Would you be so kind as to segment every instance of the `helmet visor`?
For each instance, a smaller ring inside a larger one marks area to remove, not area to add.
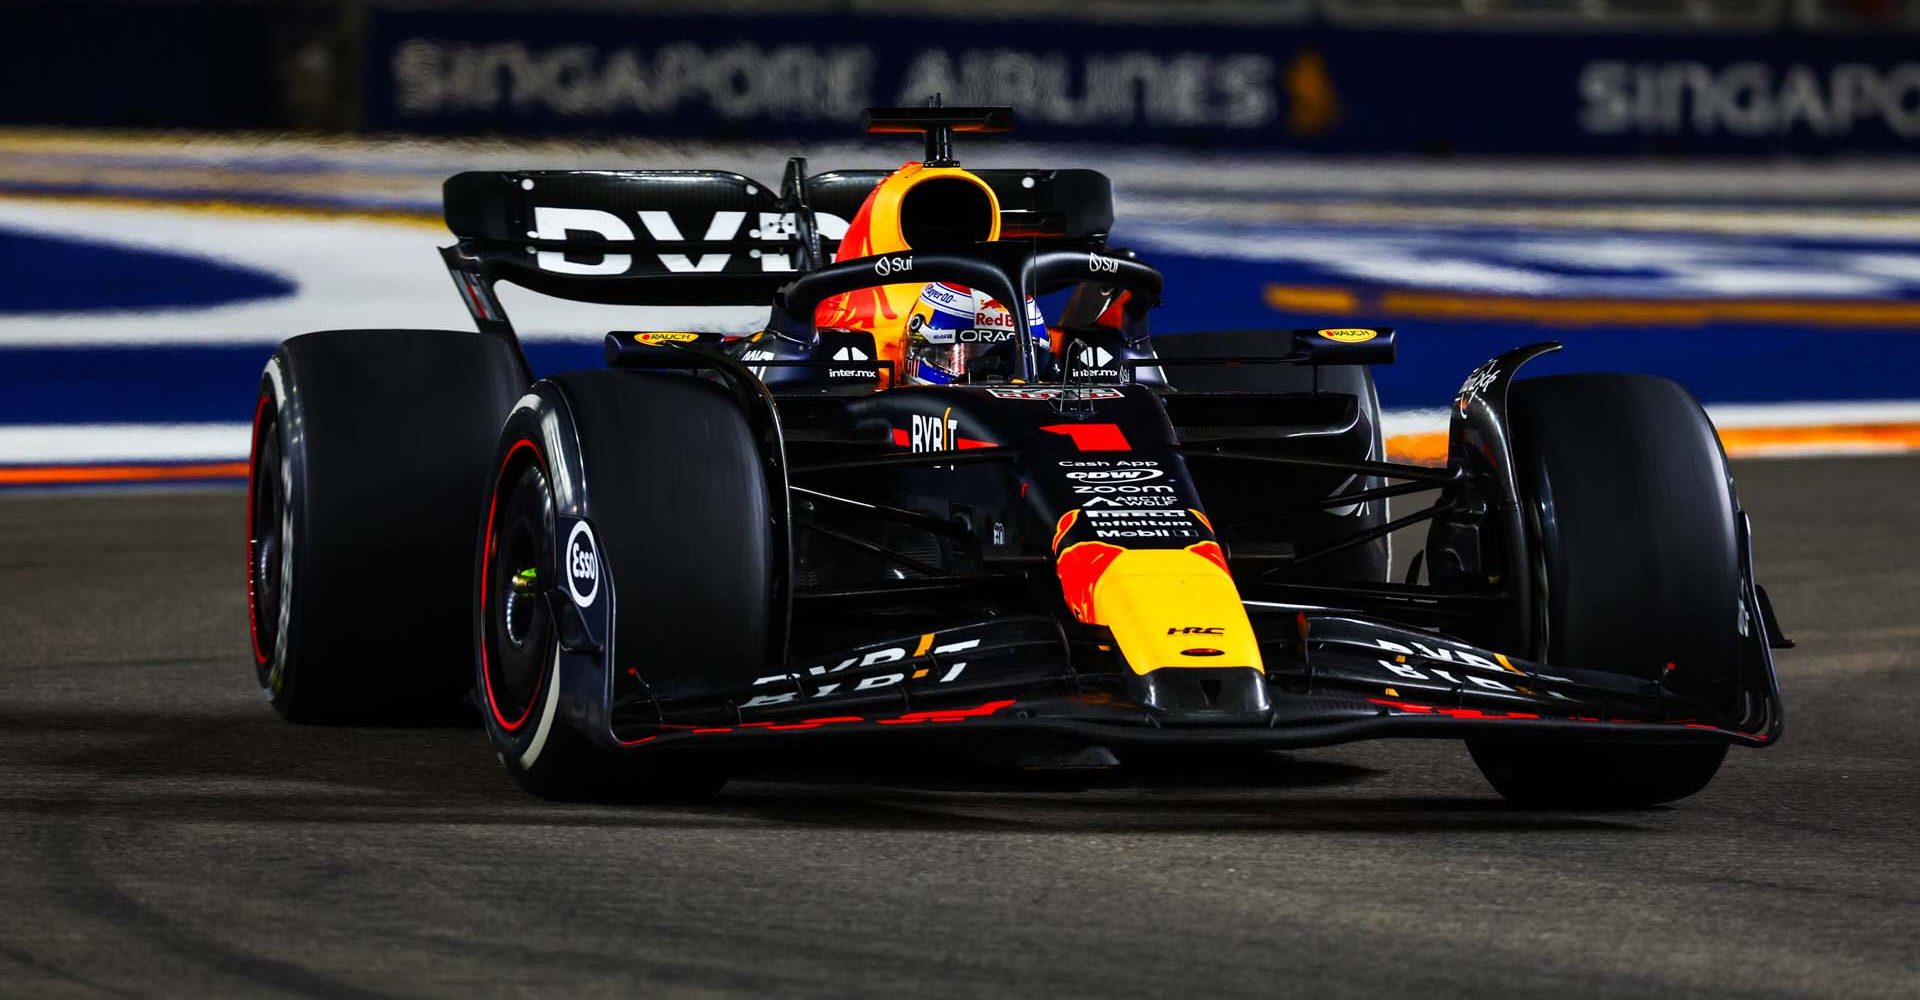
[[[1029,303],[1029,334],[1024,337],[1015,329],[1011,315],[997,304],[989,302],[966,321],[937,312],[916,311],[908,323],[912,374],[921,380],[938,384],[996,382],[1043,377],[1050,356],[1047,334],[1036,305]],[[1023,338],[1026,360],[1022,361]]]

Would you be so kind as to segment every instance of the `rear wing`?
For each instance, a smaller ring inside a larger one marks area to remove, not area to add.
[[[609,304],[644,305],[758,305],[771,303],[776,289],[830,258],[865,198],[889,172],[880,170],[833,171],[807,177],[804,160],[795,158],[779,191],[734,172],[693,170],[534,171],[464,172],[446,180],[443,191],[444,219],[458,241],[441,252],[469,310],[483,331],[512,334],[492,286],[501,279],[553,297]],[[976,170],[1001,203],[1003,235],[1103,245],[1113,220],[1110,180],[1095,170]]]

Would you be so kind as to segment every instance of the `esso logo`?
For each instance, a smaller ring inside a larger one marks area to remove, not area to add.
[[[1109,258],[1097,254],[1089,253],[1088,258],[1088,265],[1091,272],[1096,273],[1117,273],[1119,269],[1119,263],[1117,259]]]
[[[876,274],[883,277],[898,273],[913,271],[913,258],[909,256],[882,256],[876,258],[873,267]]]
[[[1125,468],[1120,469],[1086,470],[1066,473],[1066,477],[1072,480],[1098,482],[1139,482],[1158,478],[1164,474],[1163,469]]]
[[[601,573],[601,568],[594,536],[587,522],[576,522],[569,534],[565,551],[563,567],[570,596],[579,607],[585,608],[591,605],[597,596]]]

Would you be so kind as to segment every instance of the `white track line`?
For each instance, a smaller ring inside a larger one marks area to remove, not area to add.
[[[1708,406],[1707,411],[1717,427],[1727,428],[1823,426],[1920,423],[1920,400],[1868,400],[1769,404],[1717,404]]]
[[[205,257],[262,269],[293,281],[298,290],[282,298],[209,307],[23,315],[0,318],[0,348],[159,345],[273,345],[292,335],[318,329],[365,328],[472,329],[472,324],[435,248],[448,240],[418,224],[352,218],[293,220],[277,216],[204,212],[161,205],[135,207],[69,204],[0,198],[8,229]],[[735,333],[764,326],[768,309],[634,308],[555,300],[503,283],[499,296],[528,341],[567,340],[597,344],[607,331],[618,329],[717,329]]]
[[[246,423],[184,423],[176,424],[20,425],[0,426],[0,464],[68,464],[155,461],[233,460],[247,458],[251,426]]]

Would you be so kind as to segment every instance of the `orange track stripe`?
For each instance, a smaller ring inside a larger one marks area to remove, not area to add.
[[[248,472],[248,462],[226,462],[177,465],[128,465],[0,467],[0,485],[62,485],[96,483],[159,482],[218,478],[244,478]]]
[[[1299,286],[1268,283],[1262,292],[1265,303],[1275,310],[1343,315],[1365,314],[1396,318],[1504,320],[1558,325],[1701,326],[1718,322],[1747,322],[1854,327],[1920,327],[1920,303],[1885,301],[1667,299],[1584,299],[1480,295],[1393,289],[1372,294],[1337,286]]]
[[[1282,311],[1352,315],[1360,310],[1356,294],[1350,289],[1336,287],[1288,286],[1270,283],[1266,285],[1263,293],[1266,304],[1271,308]]]
[[[1388,438],[1386,444],[1388,460],[1394,462],[1438,467],[1446,464],[1449,436],[1446,431],[1398,435]]]
[[[1874,451],[1895,452],[1920,451],[1920,423],[1899,423],[1776,427],[1740,427],[1719,429],[1719,436],[1729,456],[1735,458],[1758,456],[1782,450],[1804,450],[1810,454],[1826,447],[1838,453],[1852,451]],[[1427,432],[1394,436],[1387,440],[1388,460],[1436,467],[1445,463],[1448,439],[1446,432]]]
[[[1782,448],[1815,448],[1833,446],[1845,448],[1896,451],[1920,450],[1920,423],[1812,426],[1769,428],[1725,428],[1718,433],[1729,455],[1758,454]]]

